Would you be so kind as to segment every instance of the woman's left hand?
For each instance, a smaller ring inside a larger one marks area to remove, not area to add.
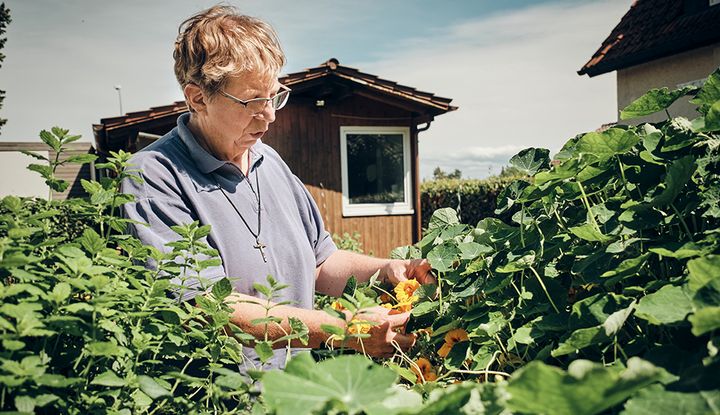
[[[411,260],[389,260],[386,265],[382,268],[381,273],[385,280],[394,285],[402,281],[409,279],[415,279],[421,284],[437,284],[436,280],[431,271],[431,267],[429,263],[426,259],[413,259]]]

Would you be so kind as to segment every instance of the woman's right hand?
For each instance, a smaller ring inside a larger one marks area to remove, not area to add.
[[[356,322],[368,321],[375,323],[369,327],[367,333],[371,337],[364,338],[348,337],[346,343],[346,347],[350,347],[357,351],[373,357],[381,357],[385,358],[390,357],[397,351],[394,343],[403,351],[408,351],[415,343],[417,337],[413,334],[405,334],[405,327],[410,315],[409,312],[397,314],[390,314],[390,310],[381,306],[378,306],[367,309],[361,310],[355,317]]]

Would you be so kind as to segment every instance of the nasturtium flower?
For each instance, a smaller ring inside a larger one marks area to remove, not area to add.
[[[348,328],[348,332],[352,334],[366,334],[369,332],[372,325],[370,324],[365,324],[366,320],[356,319],[352,319],[350,323]]]
[[[396,296],[397,301],[400,303],[408,302],[413,303],[417,301],[418,297],[414,295],[415,292],[420,286],[419,282],[413,279],[402,281],[397,284],[394,289]]]
[[[331,308],[337,311],[344,311],[345,309],[345,307],[339,302],[341,301],[335,301],[331,304]]]
[[[422,357],[415,361],[415,365],[411,365],[410,369],[417,377],[417,382],[421,383],[434,381],[437,380],[437,375],[432,365],[428,359]]]
[[[393,307],[393,312],[389,313],[392,314],[398,314],[402,313],[409,312],[412,310],[412,302],[410,301],[404,301],[406,302],[401,302],[397,304]]]
[[[468,340],[468,333],[464,329],[460,328],[449,331],[445,336],[445,342],[439,350],[438,355],[444,358],[449,354],[452,348],[456,343],[462,342]]]

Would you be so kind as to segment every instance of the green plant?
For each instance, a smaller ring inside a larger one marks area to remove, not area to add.
[[[606,131],[583,134],[569,141],[556,157],[558,162],[551,168],[547,149],[526,149],[511,159],[511,164],[533,176],[530,181],[515,181],[502,191],[497,204],[498,215],[514,209],[510,223],[494,218],[481,219],[476,226],[461,224],[453,209],[440,209],[433,214],[424,238],[416,245],[395,250],[395,258],[427,258],[438,275],[439,295],[423,295],[413,310],[415,328],[431,326],[433,336],[419,349],[429,354],[440,370],[439,378],[478,379],[487,381],[492,373],[528,372],[531,362],[538,361],[569,369],[580,358],[620,368],[638,356],[667,372],[662,387],[654,387],[642,401],[667,398],[680,391],[685,399],[707,399],[709,408],[720,395],[718,378],[710,374],[720,371],[717,330],[720,326],[720,212],[717,208],[720,194],[720,124],[716,123],[720,99],[720,71],[716,71],[694,100],[702,114],[696,121],[674,118],[654,125],[616,126]],[[651,92],[623,111],[638,116],[662,110],[690,90]],[[537,396],[514,408],[539,414],[550,407],[551,397]],[[467,340],[453,342],[445,358],[438,349],[452,330],[465,331]],[[576,409],[576,413],[597,413],[606,408]],[[592,393],[582,398],[591,401]]]

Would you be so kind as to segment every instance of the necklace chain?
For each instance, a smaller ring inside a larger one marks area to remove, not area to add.
[[[264,249],[268,247],[259,240],[261,232],[261,199],[259,181],[259,171],[255,169],[256,186],[257,192],[252,186],[247,175],[245,178],[257,201],[257,233],[254,232],[246,220],[232,201],[220,184],[214,174],[212,174],[221,192],[239,216],[245,226],[255,239],[256,243],[253,247],[259,250],[260,253],[264,262],[268,262],[266,256]],[[249,169],[249,175],[251,169]]]

